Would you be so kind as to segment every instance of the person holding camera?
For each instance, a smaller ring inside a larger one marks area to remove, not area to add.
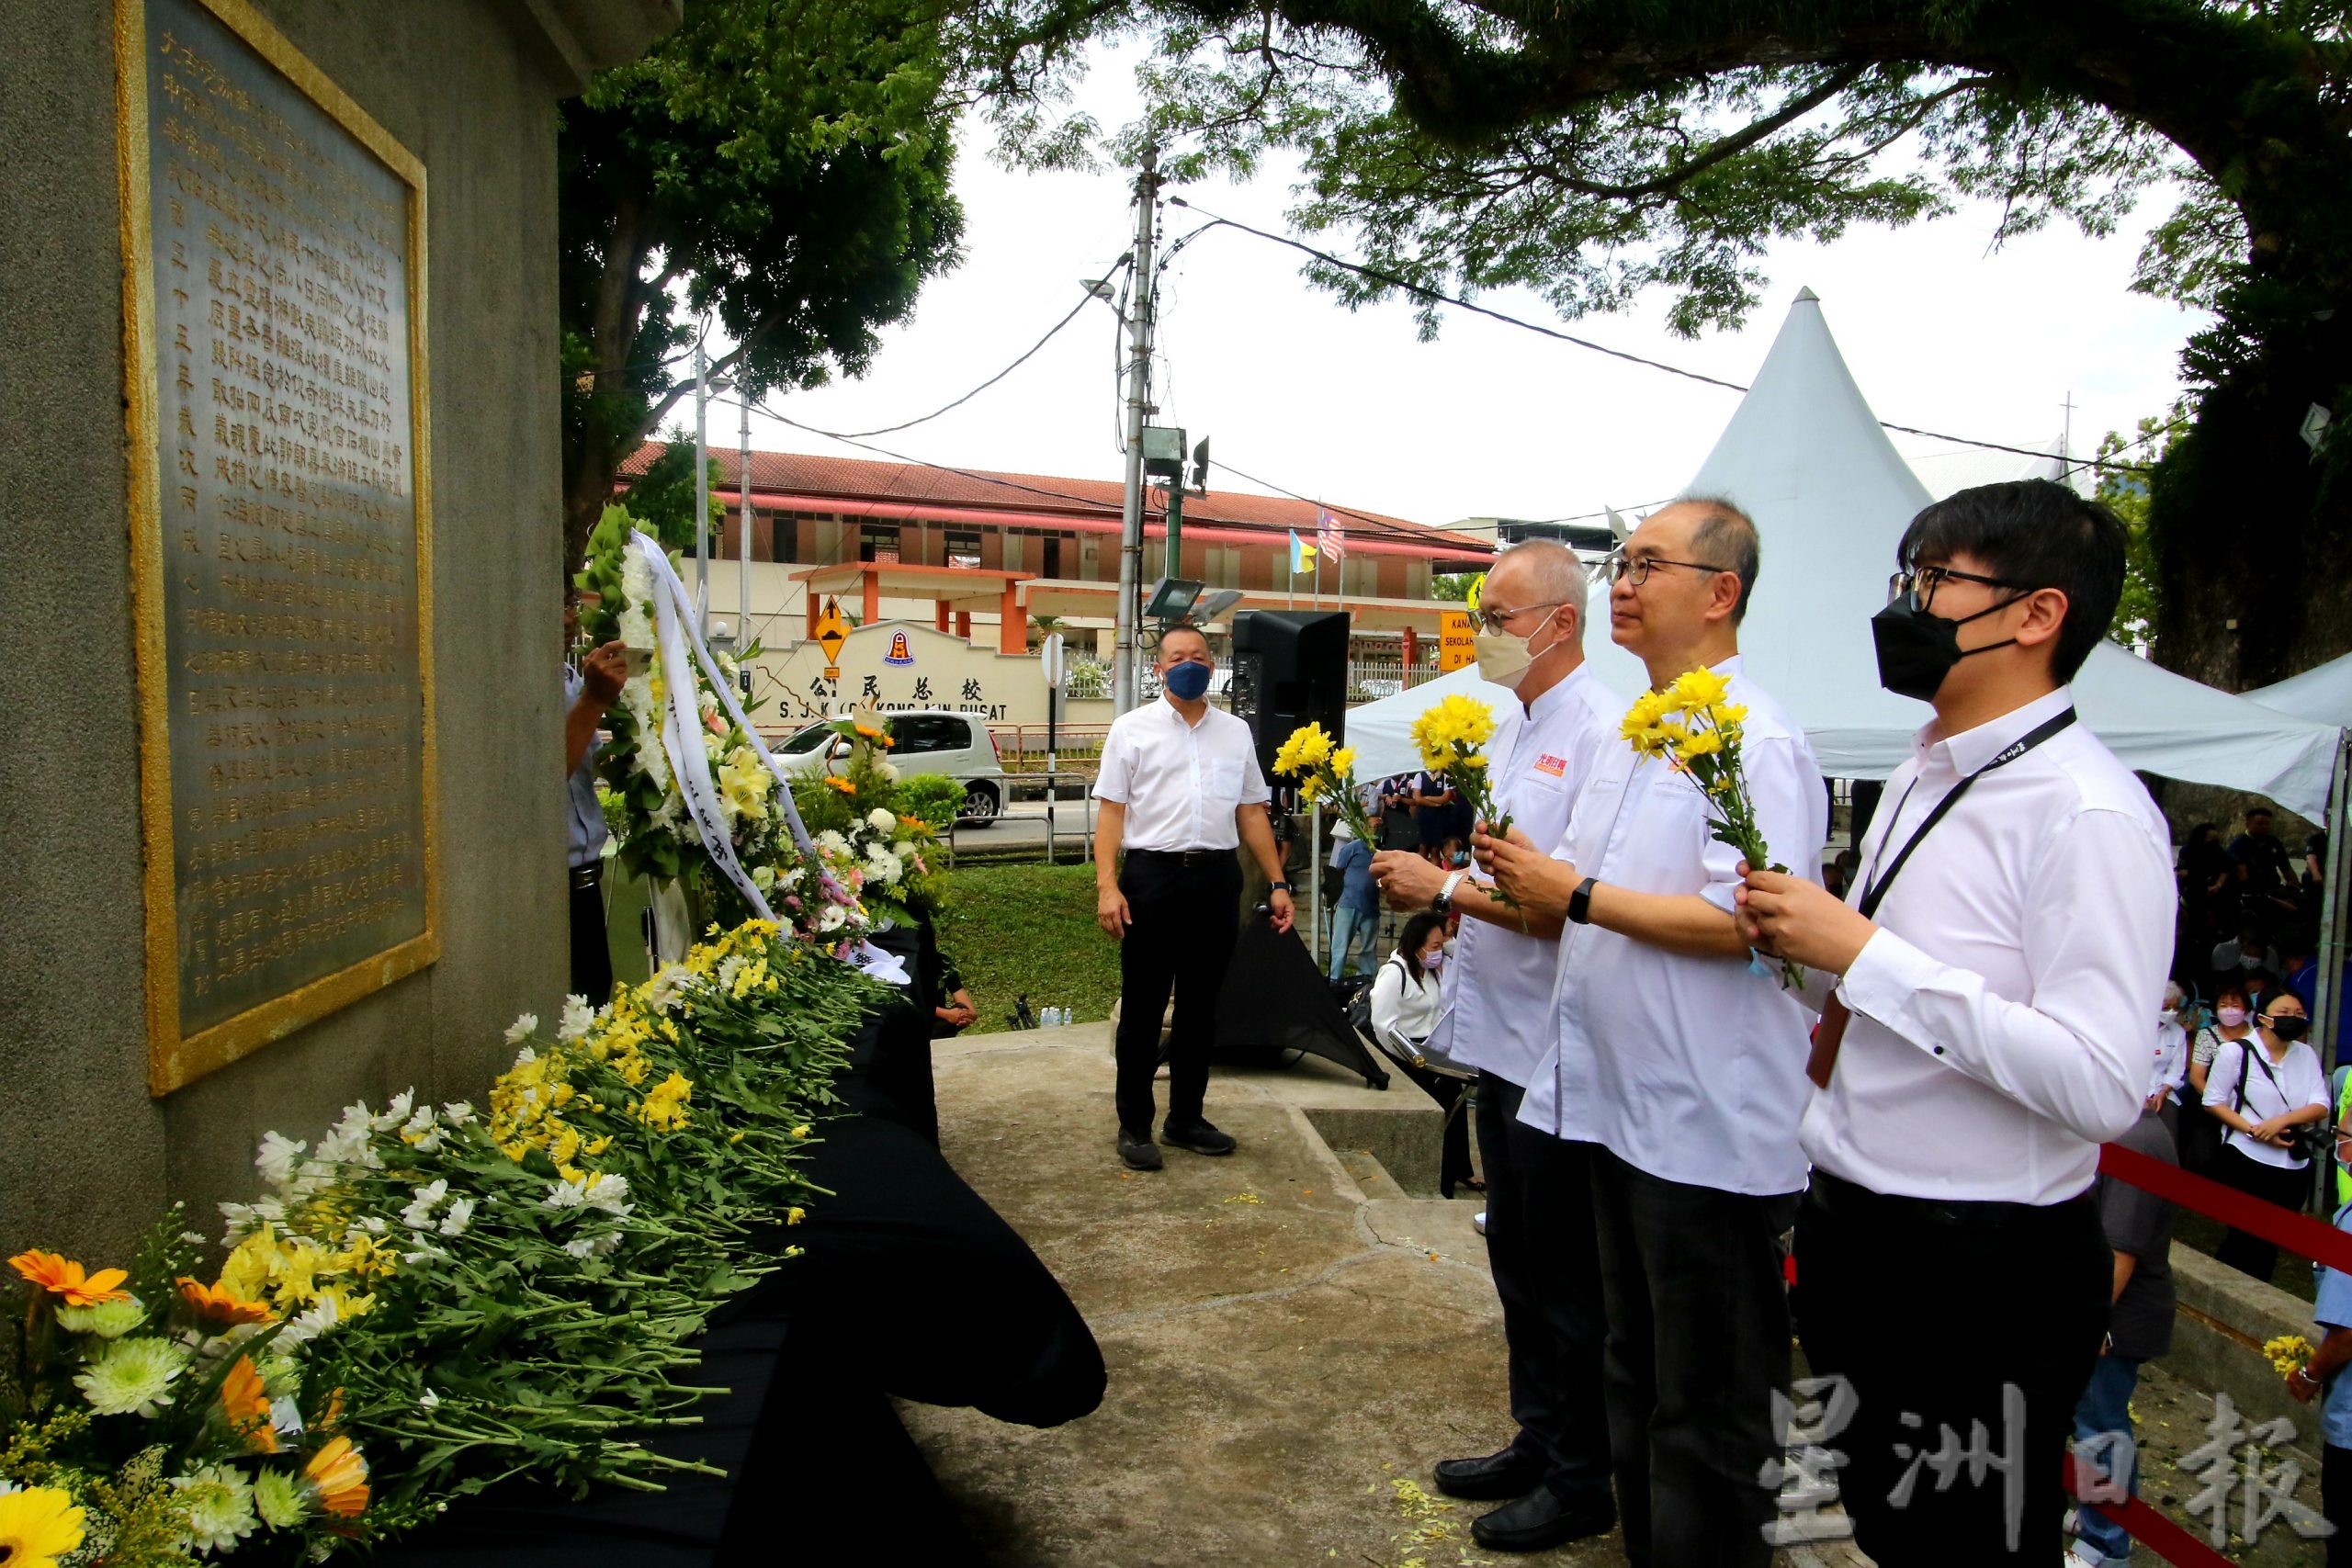
[[[2247,1038],[2218,1054],[2206,1079],[2205,1109],[2227,1128],[2212,1176],[2247,1195],[2301,1213],[2309,1185],[2310,1157],[2323,1147],[2329,1099],[2325,1073],[2311,1046],[2301,1042],[2310,1021],[2300,998],[2284,991],[2272,994]],[[2217,1260],[2262,1280],[2269,1281],[2277,1261],[2278,1245],[2233,1227],[2215,1252]]]

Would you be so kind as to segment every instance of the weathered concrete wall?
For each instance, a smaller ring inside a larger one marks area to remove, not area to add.
[[[2175,1244],[2170,1256],[2178,1303],[2173,1348],[2162,1363],[2171,1374],[2198,1388],[2227,1394],[2249,1420],[2263,1421],[2283,1416],[2291,1421],[2311,1452],[2316,1453],[2317,1408],[2297,1404],[2286,1393],[2282,1381],[2256,1346],[2282,1335],[2301,1335],[2316,1347],[2323,1337],[2313,1325],[2311,1303],[2219,1263],[2186,1245]]]
[[[577,85],[578,39],[550,40],[534,6],[483,6],[471,0],[258,0],[266,16],[426,165],[435,630],[443,956],[436,964],[159,1101],[147,1095],[137,694],[132,637],[112,6],[0,0],[10,57],[0,85],[0,484],[12,556],[0,584],[0,709],[10,729],[0,769],[0,1254],[37,1244],[110,1261],[170,1196],[187,1198],[208,1233],[214,1201],[248,1190],[250,1146],[266,1128],[310,1137],[352,1099],[379,1100],[408,1085],[438,1098],[480,1098],[504,1051],[500,1032],[518,1010],[555,1006],[567,969],[560,714],[555,145],[557,96]],[[649,0],[592,0],[625,28],[642,25]]]

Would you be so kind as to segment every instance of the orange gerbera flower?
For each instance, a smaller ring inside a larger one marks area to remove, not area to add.
[[[368,1468],[365,1460],[347,1437],[336,1437],[318,1450],[305,1464],[305,1473],[316,1488],[323,1511],[349,1518],[364,1511],[368,1500]]]
[[[208,1286],[190,1277],[179,1277],[176,1281],[183,1302],[196,1316],[209,1323],[221,1326],[270,1322],[271,1314],[266,1305],[239,1298],[223,1284]]]
[[[128,1276],[123,1269],[102,1269],[94,1274],[86,1274],[84,1266],[51,1253],[32,1250],[16,1256],[9,1260],[19,1274],[40,1290],[62,1296],[69,1306],[89,1306],[129,1298],[129,1292],[119,1288]]]
[[[277,1437],[271,1420],[271,1404],[263,1381],[249,1358],[241,1357],[223,1379],[219,1394],[220,1406],[232,1429],[246,1440],[256,1452],[272,1453],[278,1451]]]
[[[827,786],[833,788],[845,795],[854,795],[856,792],[856,785],[845,778],[828,774],[823,781]]]

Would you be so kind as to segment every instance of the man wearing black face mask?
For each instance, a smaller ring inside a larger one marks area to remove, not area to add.
[[[1152,1131],[1161,1019],[1173,991],[1174,1013],[1169,1042],[1170,1103],[1159,1142],[1209,1156],[1230,1154],[1236,1140],[1206,1121],[1203,1111],[1217,998],[1236,939],[1242,882],[1237,850],[1245,843],[1271,882],[1272,924],[1286,932],[1293,922],[1292,898],[1266,810],[1270,795],[1248,723],[1205,702],[1215,665],[1206,637],[1195,626],[1179,624],[1161,633],[1157,664],[1165,697],[1117,717],[1105,739],[1094,793],[1099,807],[1095,846],[1099,922],[1121,945],[1122,1000],[1115,1044],[1118,1154],[1130,1169],[1157,1170],[1164,1163]]]
[[[2123,583],[2124,532],[2112,514],[2060,485],[2039,479],[1966,490],[1920,513],[1902,538],[1889,604],[1873,623],[1883,683],[1933,704],[1935,716],[1891,778],[1846,902],[1801,879],[1750,868],[1739,901],[1745,939],[1810,971],[1806,1000],[1823,1012],[1808,1072],[1816,1087],[1802,1127],[1814,1177],[1797,1221],[1795,1316],[1813,1372],[1846,1382],[1857,1412],[1836,1445],[1849,1459],[1840,1484],[1861,1549],[1882,1563],[1984,1562],[2042,1555],[2065,1506],[2060,1480],[2066,1437],[2106,1328],[2113,1265],[2091,1200],[2099,1145],[2133,1125],[2147,1090],[2146,1021],[2164,993],[2175,900],[2165,823],[2135,777],[2077,721],[2067,684],[2104,633]],[[2016,1468],[2008,1477],[1931,1486],[1912,1472],[1917,1455],[1984,1431]],[[1887,1291],[1925,1277],[1938,1288],[1907,1295],[1902,1333],[1886,1331]]]

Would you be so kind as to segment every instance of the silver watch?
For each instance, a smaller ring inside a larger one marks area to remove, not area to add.
[[[1467,874],[1462,870],[1454,870],[1447,876],[1441,888],[1432,899],[1431,909],[1442,916],[1451,912],[1453,896]]]

